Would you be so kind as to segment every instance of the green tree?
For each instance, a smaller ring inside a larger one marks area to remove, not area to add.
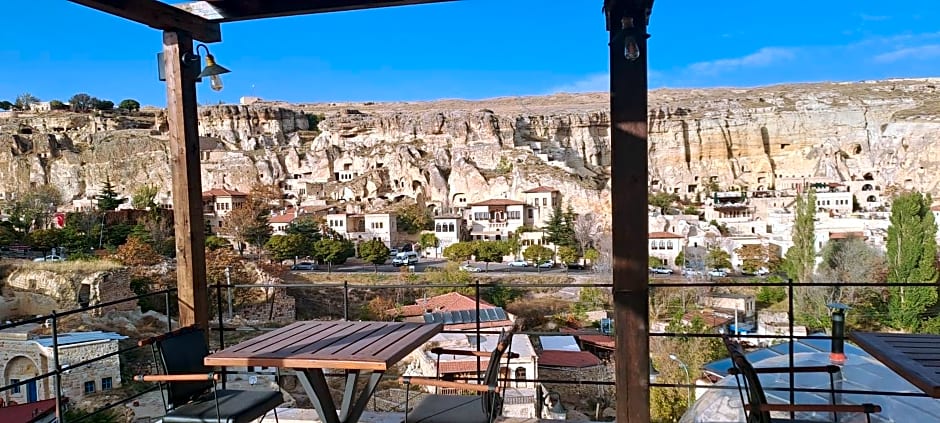
[[[780,258],[779,257],[779,247],[774,244],[761,245],[759,244],[747,244],[735,249],[735,252],[742,261],[742,271],[746,273],[754,273],[763,268],[767,269],[768,271],[773,272],[779,267]]]
[[[59,100],[50,100],[49,105],[51,110],[68,110],[69,106]]]
[[[388,259],[390,252],[389,248],[381,240],[373,239],[359,244],[359,257],[366,261],[373,264],[375,273],[379,264],[384,264]]]
[[[70,98],[69,103],[72,111],[81,113],[90,111],[92,107],[94,99],[89,94],[85,93],[79,93],[74,95]]]
[[[137,188],[132,195],[131,204],[134,209],[141,210],[155,210],[157,206],[155,199],[160,189],[155,185],[151,184],[147,184]]]
[[[63,232],[61,229],[53,228],[41,229],[31,232],[29,236],[32,246],[44,252],[48,252],[53,248],[61,246],[63,238]]]
[[[114,102],[107,100],[99,99],[95,98],[97,99],[93,99],[92,108],[96,110],[107,111],[111,111],[114,107]]]
[[[231,249],[233,244],[224,238],[222,238],[217,236],[211,235],[206,237],[205,241],[205,245],[206,249],[210,251],[214,251],[222,249]]]
[[[40,101],[38,98],[27,92],[21,94],[16,97],[14,104],[14,108],[18,110],[28,110],[32,104],[38,103]]]
[[[295,234],[290,234],[286,235],[273,235],[265,244],[265,248],[271,255],[273,260],[280,262],[284,260],[293,259],[296,264],[296,258],[308,255],[312,245],[306,242],[303,236]]]
[[[663,266],[663,259],[653,256],[649,256],[648,259],[648,266],[649,268],[653,268]]]
[[[576,247],[578,245],[574,229],[574,221],[576,217],[571,206],[569,204],[567,211],[563,211],[560,203],[555,205],[545,226],[545,240],[557,247],[568,246]]]
[[[706,261],[708,267],[716,269],[729,268],[732,266],[730,261],[731,257],[729,253],[723,249],[717,246],[711,246],[708,250]]]
[[[654,193],[650,192],[652,193],[648,193],[648,204],[657,207],[661,213],[665,213],[665,209],[669,207],[679,200],[678,195],[664,192],[658,192]]]
[[[584,252],[584,259],[588,261],[593,264],[594,263],[599,259],[600,255],[599,251],[596,250],[596,249],[590,248]]]
[[[475,251],[476,259],[485,263],[485,270],[488,270],[488,264],[491,262],[501,262],[503,257],[508,254],[508,252],[504,243],[499,241],[476,241]]]
[[[332,272],[332,265],[345,263],[347,259],[355,255],[355,248],[352,243],[344,239],[323,238],[315,242],[313,248],[313,257],[320,263],[326,263],[328,266],[328,271]]]
[[[61,193],[57,188],[51,185],[42,185],[23,193],[19,193],[14,200],[7,204],[7,212],[9,216],[9,220],[15,229],[20,232],[27,233],[34,229],[44,228],[50,225],[51,219],[56,210],[63,202]]]
[[[433,219],[428,210],[416,204],[411,204],[398,210],[396,220],[398,230],[411,234],[415,234],[422,230],[433,230]]]
[[[0,102],[0,110],[8,111],[8,110],[12,109],[14,105],[10,102],[5,100],[1,101]]]
[[[551,260],[554,255],[553,251],[550,249],[541,245],[529,245],[523,252],[523,256],[525,260],[535,263],[537,269],[540,272],[541,267],[537,267],[542,263]]]
[[[419,245],[425,250],[434,247],[438,246],[438,240],[435,234],[431,232],[422,233],[419,239]]]
[[[457,262],[462,261],[469,261],[476,252],[476,245],[472,242],[457,242],[446,247],[443,252],[444,257],[451,261]]]
[[[891,283],[932,283],[938,280],[938,272],[936,264],[937,248],[935,237],[937,226],[930,208],[932,200],[929,194],[925,196],[918,192],[909,192],[896,197],[892,203],[892,212],[887,240],[887,280]],[[888,316],[890,324],[896,328],[909,331],[917,331],[923,324],[926,310],[937,303],[938,296],[936,287],[916,287],[895,286],[889,287]]]
[[[518,234],[510,234],[507,240],[501,241],[504,243],[507,254],[512,256],[514,259],[518,258],[521,251],[522,246]]]
[[[125,198],[121,198],[110,181],[110,177],[107,177],[103,185],[101,193],[96,197],[98,209],[102,211],[111,211],[117,209],[116,208],[128,200]]]
[[[787,250],[784,266],[788,277],[799,282],[812,282],[815,265],[815,224],[814,220],[816,207],[816,199],[815,190],[811,188],[805,195],[798,195],[796,201],[796,210],[795,222],[792,232],[792,239],[793,245]]]
[[[560,262],[564,264],[567,272],[567,265],[571,263],[576,263],[579,257],[578,250],[571,246],[563,246],[558,249],[558,257]]]
[[[133,99],[125,99],[120,102],[118,107],[121,109],[132,112],[139,111],[140,107],[140,103]]]
[[[492,286],[482,290],[481,295],[484,299],[486,301],[498,307],[504,307],[522,295],[520,290],[506,286],[497,282]]]

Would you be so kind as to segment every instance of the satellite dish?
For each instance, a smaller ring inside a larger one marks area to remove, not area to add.
[[[252,385],[253,385],[257,384],[258,378],[257,380],[257,376],[253,375],[251,376],[249,376],[249,384]]]

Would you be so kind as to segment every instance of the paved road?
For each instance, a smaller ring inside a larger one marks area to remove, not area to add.
[[[558,267],[550,269],[538,269],[534,267],[511,267],[504,263],[490,263],[488,267],[482,262],[471,262],[470,264],[481,269],[487,269],[486,273],[506,274],[513,273],[537,273],[550,274],[565,273],[564,267]],[[332,272],[374,272],[373,264],[363,263],[351,260],[345,264],[333,266]],[[443,259],[430,258],[426,259],[422,259],[415,265],[415,272],[423,272],[430,268],[441,268],[445,266],[447,261]],[[400,267],[396,267],[388,263],[378,266],[378,271],[381,272],[397,273],[402,271]],[[316,272],[327,272],[327,267],[322,264],[318,270],[310,271],[295,271],[299,273]],[[585,272],[580,270],[571,270],[570,273]]]

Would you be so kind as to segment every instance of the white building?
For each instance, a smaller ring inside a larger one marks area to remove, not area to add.
[[[460,242],[467,238],[467,229],[463,217],[458,215],[440,215],[434,217],[434,234],[438,241],[438,245],[436,249],[437,256],[440,256],[445,248],[455,243]]]
[[[648,248],[649,256],[657,258],[661,260],[664,266],[671,267],[677,267],[676,259],[684,246],[684,236],[667,232],[651,232],[648,236]]]
[[[525,224],[524,219],[525,203],[520,201],[505,199],[490,199],[481,202],[469,204],[466,212],[470,227],[470,237],[474,240],[501,240],[508,239],[509,235],[515,232]]]
[[[380,240],[391,249],[397,241],[397,219],[395,213],[370,213],[364,214],[332,213],[325,216],[327,226],[340,235],[351,241],[358,243],[376,239]]]
[[[547,224],[553,213],[555,208],[561,206],[561,199],[560,192],[555,188],[544,186],[540,186],[535,188],[524,191],[524,201],[526,205],[525,212],[524,223],[533,227],[543,227]]]
[[[217,188],[202,193],[204,216],[207,230],[211,233],[216,233],[224,226],[224,216],[247,201],[248,194],[233,190]]]

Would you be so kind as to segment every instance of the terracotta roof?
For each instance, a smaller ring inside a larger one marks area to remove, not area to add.
[[[55,399],[49,399],[25,404],[13,405],[0,408],[0,421],[7,423],[29,423],[40,420],[40,418],[47,415],[55,410]]]
[[[289,223],[293,221],[297,217],[294,213],[294,209],[290,208],[285,211],[285,214],[279,214],[269,217],[269,223]]]
[[[434,216],[434,219],[460,219],[463,217],[459,215],[437,215],[439,216]]]
[[[615,345],[614,337],[605,335],[599,333],[596,335],[575,335],[581,342],[591,344],[595,346],[610,349],[614,349]],[[562,328],[561,331],[566,333],[577,332],[577,330],[572,329]]]
[[[243,193],[238,191],[217,188],[201,193],[205,197],[209,196],[218,197],[244,197],[248,195],[247,193]]]
[[[650,232],[648,235],[648,239],[680,239],[685,238],[681,235],[668,232]]]
[[[472,310],[476,310],[476,299],[457,292],[449,293],[425,299],[416,300],[416,304],[404,306],[399,310],[400,316],[404,317],[415,316],[421,316],[430,310],[434,312],[447,311]],[[482,300],[480,302],[480,308],[494,308],[496,307]]]
[[[846,232],[829,232],[829,239],[845,239],[854,238],[867,239],[864,232],[858,231],[850,231]]]
[[[524,205],[525,203],[521,201],[506,199],[489,199],[481,202],[468,204],[471,206],[499,206],[520,205]]]
[[[441,361],[438,369],[440,373],[476,373],[478,368],[476,359],[470,360],[453,360]],[[489,358],[480,358],[480,372],[485,372],[488,366]]]
[[[582,368],[596,366],[601,364],[601,360],[589,352],[581,351],[568,351],[546,350],[539,355],[539,366],[554,367],[559,367]]]
[[[931,210],[934,211],[940,211],[940,205],[933,205],[932,207],[931,205]]]
[[[732,322],[734,318],[721,316],[712,313],[704,312],[691,312],[685,314],[682,319],[684,323],[686,322],[690,323],[697,317],[701,318],[705,325],[710,328],[715,328],[720,327]]]
[[[540,186],[535,188],[534,188],[524,191],[524,193],[544,193],[556,192],[560,191],[552,187],[544,186]]]

